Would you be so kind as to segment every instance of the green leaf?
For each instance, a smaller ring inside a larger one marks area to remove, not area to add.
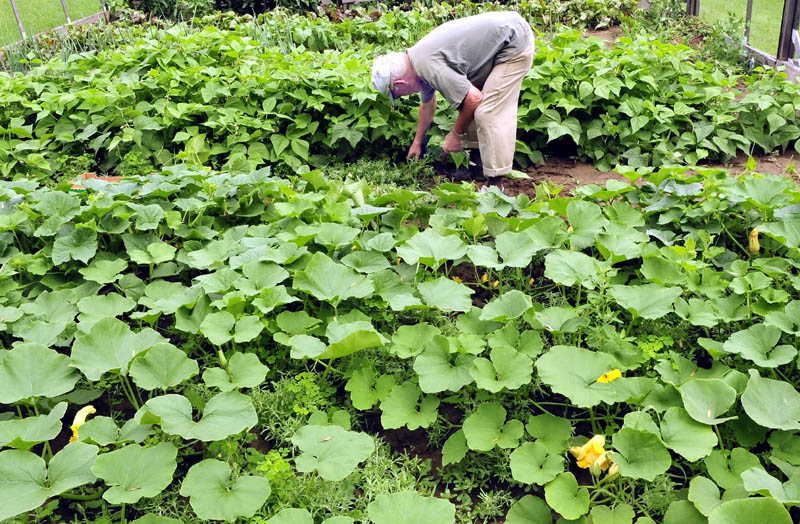
[[[621,306],[630,312],[636,317],[641,317],[649,319],[659,319],[672,311],[672,305],[682,292],[680,287],[665,287],[658,284],[646,284],[644,285],[612,285],[609,291],[612,298]]]
[[[216,387],[225,392],[238,388],[253,388],[261,385],[264,381],[269,368],[261,363],[257,356],[252,353],[243,353],[237,352],[228,359],[227,369],[217,368],[219,367],[208,368],[204,371],[202,376],[203,380],[208,387]]]
[[[640,431],[624,427],[613,437],[613,446],[616,451],[612,454],[612,458],[619,466],[620,475],[627,477],[644,479],[652,482],[655,477],[667,471],[672,463],[670,455],[657,435],[646,431]]]
[[[235,317],[227,311],[221,311],[208,314],[202,322],[199,327],[200,332],[213,344],[219,346],[228,342],[233,338],[231,331],[235,325]]]
[[[596,288],[602,273],[600,263],[595,259],[580,252],[561,250],[554,250],[545,257],[545,277],[550,279],[559,284],[570,286],[578,284],[590,290]]]
[[[363,298],[373,293],[374,289],[372,282],[346,266],[335,262],[324,254],[318,252],[312,256],[304,270],[296,272],[293,281],[294,289],[300,290],[313,296],[320,300],[327,301],[334,305],[349,298]]]
[[[742,485],[741,473],[751,468],[762,468],[761,464],[757,456],[742,448],[738,447],[731,450],[729,460],[726,458],[726,454],[719,450],[714,451],[703,461],[712,479],[722,488],[726,490],[736,489]]]
[[[344,322],[334,321],[329,323],[326,330],[326,334],[329,344],[325,351],[314,358],[320,359],[330,359],[343,357],[364,349],[380,346],[384,343],[384,339],[371,324],[370,322],[357,320],[352,322]]]
[[[299,429],[291,439],[292,443],[300,448],[302,454],[295,459],[297,470],[306,474],[316,470],[323,479],[331,481],[338,481],[342,480],[355,470],[359,464],[365,460],[374,452],[375,446],[374,440],[367,434],[345,430],[337,425],[308,425]]]
[[[62,428],[61,421],[67,409],[67,402],[60,402],[46,415],[0,421],[0,447],[10,447],[23,450],[28,450],[35,445],[53,439],[60,433]]]
[[[733,404],[737,395],[736,390],[721,379],[692,379],[682,384],[679,388],[684,407],[690,416],[695,420],[704,424],[712,425],[730,420],[736,417],[721,417]]]
[[[252,427],[259,421],[249,397],[236,391],[221,392],[211,398],[205,406],[203,416],[198,423],[193,421],[191,403],[185,396],[173,394],[164,395],[148,400],[142,408],[145,414],[142,419],[143,423],[160,424],[165,433],[179,435],[187,440],[196,439],[206,442],[221,440],[229,436],[234,435]]]
[[[573,200],[567,206],[566,211],[567,219],[573,229],[569,234],[569,243],[572,250],[579,251],[594,245],[597,236],[605,227],[610,222],[603,215],[600,206],[595,203],[577,200]]]
[[[616,394],[613,383],[602,383],[597,381],[599,377],[617,367],[616,359],[605,353],[595,352],[572,346],[554,346],[537,360],[536,364],[540,379],[556,393],[563,394],[579,407],[590,407],[603,402],[611,403],[615,401]]]
[[[773,524],[789,524],[793,522],[789,513],[783,505],[773,498],[756,497],[729,501],[723,503],[709,515],[709,524],[751,524],[755,522],[761,522]]]
[[[395,378],[391,375],[382,375],[376,379],[374,370],[370,367],[366,367],[361,369],[355,370],[345,386],[345,390],[350,392],[351,401],[356,409],[364,411],[369,410],[377,403],[386,399],[395,385]]]
[[[532,307],[531,299],[519,290],[512,290],[491,300],[483,309],[479,320],[487,321],[506,322],[521,316]]]
[[[127,268],[127,262],[122,259],[101,260],[95,259],[90,266],[78,270],[83,276],[87,280],[95,282],[99,284],[108,284],[114,282],[119,278],[121,273]]]
[[[694,505],[688,500],[680,500],[671,503],[665,513],[662,524],[685,524],[690,523],[707,524],[707,520],[702,514],[698,512]]]
[[[548,453],[553,454],[562,454],[567,448],[569,439],[572,434],[572,425],[569,420],[546,413],[529,417],[526,427],[527,433],[544,445]]]
[[[758,492],[765,495],[768,494],[783,504],[792,505],[796,505],[800,504],[800,486],[798,483],[799,478],[797,472],[793,474],[788,481],[784,483],[769,474],[761,468],[752,468],[744,471],[741,475],[745,490],[749,492]]]
[[[549,455],[545,445],[538,442],[526,442],[512,452],[510,456],[510,465],[513,479],[528,484],[544,485],[551,481],[560,473],[564,471],[564,458],[560,455]]]
[[[71,365],[79,369],[89,380],[98,381],[105,372],[116,370],[123,375],[128,373],[128,366],[132,358],[138,354],[158,344],[168,342],[164,338],[152,329],[147,328],[135,333],[129,328],[127,324],[115,318],[104,318],[94,324],[88,334],[76,336],[72,347],[71,360]]]
[[[513,390],[531,382],[533,363],[529,357],[508,346],[502,346],[491,350],[490,356],[491,360],[483,358],[476,358],[473,362],[470,372],[478,387],[494,393],[498,392],[504,389]]]
[[[422,427],[429,427],[438,417],[437,409],[440,401],[434,396],[426,396],[420,404],[421,390],[413,383],[408,382],[394,387],[386,399],[380,403],[381,415],[381,423],[384,429],[396,429],[406,425],[410,431]]]
[[[458,283],[445,277],[439,277],[438,279],[426,281],[418,284],[417,288],[425,304],[436,307],[445,312],[453,311],[462,312],[466,312],[470,310],[472,306],[471,296],[474,292],[471,288],[463,284]]]
[[[707,425],[698,422],[691,418],[687,412],[681,408],[674,407],[667,410],[661,422],[661,436],[664,443],[668,448],[674,450],[689,461],[695,462],[709,455],[718,442],[717,437],[712,428]]]
[[[314,524],[314,521],[311,515],[306,509],[290,508],[285,508],[267,521],[267,524]]]
[[[451,353],[448,338],[437,334],[426,346],[424,351],[416,358],[413,367],[419,377],[419,384],[422,391],[426,393],[436,393],[448,390],[456,392],[473,381],[470,371],[474,359],[473,355]]]
[[[483,451],[491,451],[496,445],[502,449],[510,449],[516,447],[524,432],[524,426],[520,421],[513,419],[505,423],[506,411],[500,403],[482,403],[473,414],[469,415],[464,421],[463,428],[469,449]]]
[[[432,326],[426,322],[422,322],[409,326],[400,326],[392,337],[392,345],[390,348],[391,352],[401,358],[410,358],[419,355],[425,347],[425,345],[437,335],[442,334],[438,327]]]
[[[720,490],[714,482],[702,476],[697,476],[691,480],[689,487],[688,498],[694,505],[701,514],[708,516],[718,506],[721,504],[720,495]]]
[[[72,390],[80,377],[76,371],[70,367],[68,358],[51,349],[39,344],[25,343],[17,345],[5,354],[4,358],[0,362],[0,404],[11,404],[34,397],[54,397],[68,392]]]
[[[183,524],[181,521],[173,518],[156,515],[152,513],[147,513],[147,514],[131,522],[131,524]]]
[[[783,381],[765,378],[761,378],[757,370],[749,370],[750,378],[741,399],[742,406],[747,414],[753,421],[762,426],[775,429],[790,430],[800,430],[800,394],[793,385]]]
[[[261,333],[264,327],[260,317],[253,315],[248,315],[239,318],[236,322],[234,331],[233,338],[236,343],[243,343],[252,341]]]
[[[187,357],[185,353],[170,343],[161,343],[154,346],[147,351],[145,355],[134,360],[130,366],[130,374],[137,386],[148,391],[159,389],[165,390],[181,383],[196,375],[199,370],[197,362]]]
[[[565,519],[574,520],[586,514],[589,509],[589,495],[588,491],[585,487],[579,488],[577,481],[572,473],[565,472],[557,475],[555,479],[545,485],[545,498],[548,504],[553,510],[562,515]]]
[[[443,467],[460,462],[466,455],[469,449],[467,445],[463,430],[459,429],[449,437],[445,442],[442,449],[442,463]]]
[[[228,463],[213,459],[206,459],[192,466],[186,474],[180,489],[180,496],[189,497],[189,502],[198,518],[206,520],[224,520],[232,523],[238,517],[251,517],[263,506],[271,492],[268,480],[261,476],[239,475],[231,482],[231,468]]]
[[[592,524],[632,524],[635,514],[633,508],[627,504],[620,504],[610,508],[607,506],[594,506],[590,514],[592,520]]]
[[[103,494],[104,499],[113,504],[132,504],[144,497],[155,497],[171,483],[174,472],[177,466],[176,458],[178,449],[170,443],[162,442],[153,447],[145,448],[135,444],[129,445],[117,450],[100,455],[91,470],[94,475],[104,480],[105,484],[110,487]]]
[[[775,367],[789,363],[796,357],[797,351],[794,347],[787,345],[776,346],[781,336],[781,330],[777,327],[770,326],[763,324],[756,324],[732,334],[724,344],[724,351],[737,354],[761,367]]]
[[[466,244],[454,235],[440,235],[430,228],[413,236],[404,244],[396,249],[398,256],[402,257],[405,262],[412,265],[421,264],[429,267],[435,271],[447,260],[455,260],[464,256],[467,249]]]
[[[91,327],[101,319],[119,316],[134,309],[137,304],[131,299],[112,292],[104,295],[92,296],[85,297],[79,300],[77,304],[78,308],[81,313],[78,318],[80,322],[77,328],[85,333],[89,331]]]
[[[367,507],[367,513],[372,524],[453,524],[455,520],[455,507],[451,502],[438,498],[422,496],[415,492],[407,491],[398,493],[378,495]]]
[[[80,261],[86,264],[95,256],[97,248],[97,235],[95,230],[88,227],[77,227],[68,235],[57,238],[53,244],[51,257],[55,265],[60,265],[71,260],[75,260]]]
[[[532,495],[525,495],[511,506],[506,516],[505,524],[552,524],[553,520],[551,511],[546,502],[540,498]]]
[[[0,521],[35,509],[43,504],[47,499],[82,485],[93,482],[96,478],[90,471],[98,452],[98,447],[78,442],[67,445],[51,459],[48,468],[42,458],[28,451],[16,450],[7,450],[0,453],[0,471],[4,472],[0,478]]]

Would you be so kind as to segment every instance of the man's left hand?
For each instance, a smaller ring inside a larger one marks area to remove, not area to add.
[[[446,136],[444,140],[443,147],[444,153],[448,153],[457,152],[463,151],[463,146],[462,139],[457,136],[451,131]]]

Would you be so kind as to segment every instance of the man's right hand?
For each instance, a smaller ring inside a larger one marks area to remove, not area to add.
[[[417,143],[415,140],[410,147],[407,156],[407,160],[413,160],[417,161],[421,158],[422,154],[422,148],[421,143]]]

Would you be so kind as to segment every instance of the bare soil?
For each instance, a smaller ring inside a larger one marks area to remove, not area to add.
[[[624,177],[614,171],[606,172],[598,170],[592,164],[581,162],[571,158],[550,157],[543,165],[531,167],[525,171],[531,179],[504,180],[503,185],[504,193],[511,196],[524,193],[533,198],[535,194],[535,186],[547,181],[563,188],[562,194],[570,194],[576,187],[589,184],[604,185],[608,179],[627,181]],[[776,154],[754,157],[756,164],[755,172],[762,173],[789,176],[799,183],[800,159],[800,154],[793,152],[787,152],[782,154]],[[708,164],[699,167],[727,169],[733,177],[746,171],[747,155],[741,155],[726,164]],[[479,187],[485,185],[484,181],[475,181]]]

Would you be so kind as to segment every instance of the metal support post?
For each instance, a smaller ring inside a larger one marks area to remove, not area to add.
[[[777,55],[777,59],[783,61],[787,60],[793,56],[792,49],[792,32],[797,29],[800,24],[800,0],[785,0],[781,25]]]
[[[23,25],[16,5],[15,0],[10,0],[13,11],[20,31],[21,37],[23,40],[27,38],[27,34],[26,33]]]
[[[66,5],[66,1],[65,0],[61,0],[62,7],[65,15],[66,21],[67,24],[71,24],[72,22],[70,18],[68,10]]]
[[[753,0],[748,0],[746,10],[745,29],[745,33],[744,40],[745,44],[749,44],[751,24],[753,3]]]

